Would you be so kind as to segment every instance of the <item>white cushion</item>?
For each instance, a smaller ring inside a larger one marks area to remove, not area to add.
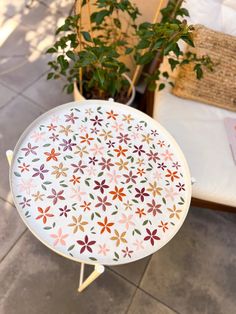
[[[180,98],[171,94],[169,90],[166,89],[156,94],[153,117],[163,125],[174,137],[182,149],[189,164],[191,175],[197,180],[193,187],[193,197],[232,206],[236,206],[236,166],[233,161],[223,121],[225,117],[236,117],[236,113],[221,109],[208,105]]]
[[[192,24],[202,24],[211,29],[233,35],[236,35],[236,25],[235,21],[236,17],[236,0],[186,0],[184,5],[188,10],[190,14],[190,18],[187,20]]]

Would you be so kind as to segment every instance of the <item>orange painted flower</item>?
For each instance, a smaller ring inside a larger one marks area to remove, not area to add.
[[[127,195],[123,193],[124,188],[117,189],[119,188],[116,186],[115,185],[115,190],[110,192],[109,193],[113,195],[113,198],[111,199],[115,200],[117,198],[121,201],[122,201],[122,197],[124,197]]]
[[[171,181],[173,182],[175,178],[178,179],[179,179],[179,176],[175,175],[177,174],[177,171],[173,171],[172,173],[169,169],[167,169],[168,175],[167,173],[166,177],[170,177]]]
[[[140,219],[143,215],[146,215],[146,213],[144,213],[144,209],[137,208],[137,212],[136,210],[135,214],[136,212],[139,216]]]
[[[120,157],[122,154],[122,156],[126,156],[125,152],[129,151],[127,149],[123,149],[121,145],[119,145],[118,149],[114,149],[114,150],[117,154],[117,157]]]
[[[43,218],[43,223],[45,224],[47,222],[47,218],[55,216],[54,215],[47,212],[50,210],[50,206],[49,206],[44,210],[40,207],[38,207],[38,212],[39,210],[40,215],[36,217],[37,220]]]
[[[90,138],[88,134],[84,135],[86,136],[80,136],[81,139],[83,139],[79,142],[82,143],[88,143],[90,146],[90,142],[95,139],[91,137]]]
[[[59,154],[61,153],[56,153],[54,148],[50,151],[52,152],[47,152],[43,153],[47,156],[48,156],[46,160],[46,161],[50,161],[52,158],[54,161],[58,161],[57,156],[61,155]]]
[[[74,186],[76,183],[80,183],[80,178],[82,177],[77,177],[74,175],[73,175],[71,180],[69,181],[73,183]]]
[[[108,119],[112,118],[112,119],[116,120],[116,116],[118,116],[118,114],[115,114],[112,109],[110,112],[106,112],[108,116]]]
[[[110,222],[109,224],[108,221],[107,217],[105,217],[104,222],[98,222],[99,226],[103,227],[102,228],[100,233],[102,234],[105,230],[106,231],[110,233],[111,233],[111,231],[110,227],[114,225],[114,223]]]
[[[90,208],[91,202],[87,202],[85,200],[83,205],[80,205],[81,209],[82,207],[84,211],[88,210],[89,212]]]
[[[160,229],[161,227],[164,233],[166,229],[167,231],[168,229],[168,222],[164,223],[162,220],[159,226],[158,224],[158,226]]]

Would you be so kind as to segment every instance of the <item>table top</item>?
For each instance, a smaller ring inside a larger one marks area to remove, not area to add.
[[[55,108],[47,112],[34,121],[22,135],[15,149],[10,174],[10,182],[14,201],[21,217],[27,226],[38,239],[51,249],[67,258],[92,264],[99,263],[106,265],[122,264],[137,260],[153,253],[158,250],[174,236],[181,226],[187,214],[191,196],[191,183],[187,163],[180,149],[170,134],[153,119],[133,108],[110,101],[89,100],[81,102],[73,102]]]

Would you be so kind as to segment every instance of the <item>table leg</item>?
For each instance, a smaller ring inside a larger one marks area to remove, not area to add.
[[[81,292],[88,286],[97,278],[103,273],[105,269],[103,265],[101,265],[97,264],[96,266],[95,264],[94,270],[87,279],[83,282],[82,281],[80,276],[80,283],[79,285],[78,292]],[[81,268],[80,275],[82,274],[83,276],[84,268],[84,263],[81,263]]]
[[[7,159],[10,167],[12,161],[13,155],[13,151],[11,150],[7,150],[6,153]]]

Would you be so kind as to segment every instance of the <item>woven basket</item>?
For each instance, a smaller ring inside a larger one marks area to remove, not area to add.
[[[195,48],[190,48],[189,50],[196,53],[198,56],[209,55],[215,64],[213,73],[205,69],[203,79],[200,80],[196,79],[192,64],[185,65],[180,68],[175,82],[175,86],[171,92],[177,96],[202,102],[229,110],[236,111],[236,37],[211,30],[201,25],[196,25],[193,37]]]

